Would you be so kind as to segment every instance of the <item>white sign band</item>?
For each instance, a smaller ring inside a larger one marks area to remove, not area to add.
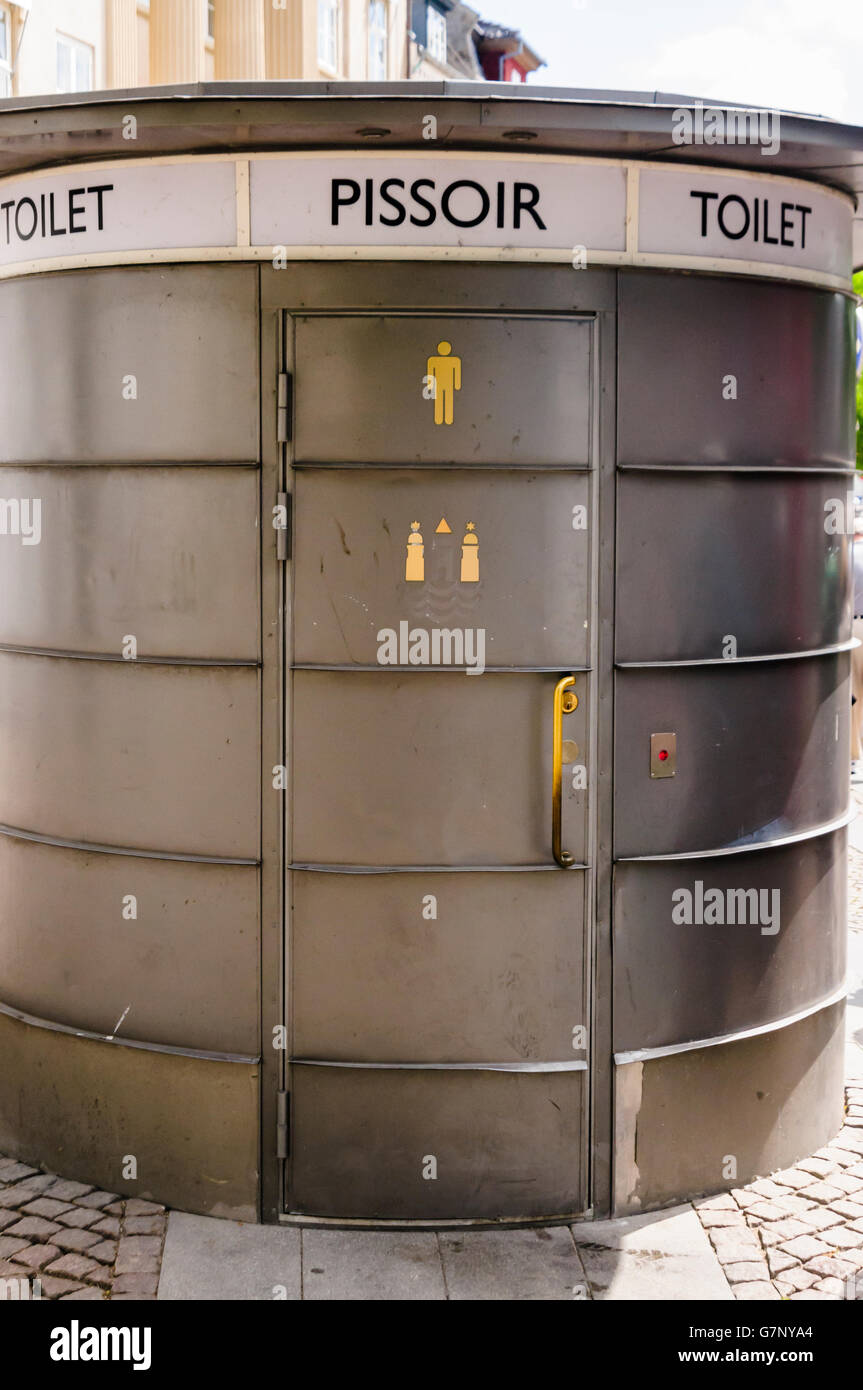
[[[354,255],[453,256],[562,261],[581,266],[593,264],[724,265],[736,273],[772,273],[850,286],[852,205],[847,196],[809,182],[766,174],[570,157],[417,152],[328,152],[311,154],[186,157],[81,165],[0,180],[0,275],[39,269],[41,261],[107,264],[114,255],[121,261],[164,259],[172,249],[183,258],[270,258],[277,247],[305,255],[337,255],[340,247]]]

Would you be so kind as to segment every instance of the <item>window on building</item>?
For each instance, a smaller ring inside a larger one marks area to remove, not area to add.
[[[0,7],[0,98],[12,95],[12,60],[11,13],[4,7]]]
[[[370,80],[382,81],[387,79],[388,57],[387,6],[386,0],[370,0],[368,18],[369,43],[368,66],[368,76]]]
[[[427,49],[432,58],[444,65],[447,59],[447,31],[445,15],[432,4],[428,4],[426,8],[427,42]]]
[[[93,89],[93,51],[90,46],[70,37],[58,33],[56,49],[57,57],[57,92],[64,93],[88,91]]]
[[[215,10],[215,5],[214,0],[208,0],[207,7],[207,34],[209,38],[213,38],[215,30],[214,24]]]
[[[338,70],[340,51],[339,36],[341,20],[340,0],[318,0],[318,60],[320,64],[334,71]]]

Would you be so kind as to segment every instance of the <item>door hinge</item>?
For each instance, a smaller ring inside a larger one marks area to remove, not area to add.
[[[277,1095],[277,1158],[282,1159],[287,1158],[289,1153],[289,1093],[281,1090]]]
[[[288,559],[289,551],[289,541],[291,530],[291,494],[283,491],[277,494],[277,505],[274,511],[274,528],[276,532],[276,557],[278,561],[284,561]]]
[[[277,442],[282,443],[289,441],[291,437],[291,414],[292,378],[288,372],[280,372],[278,376],[277,417]]]

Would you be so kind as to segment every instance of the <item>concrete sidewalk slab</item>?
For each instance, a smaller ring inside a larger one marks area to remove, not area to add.
[[[733,1300],[733,1295],[695,1210],[687,1204],[660,1212],[607,1221],[579,1223],[571,1228],[584,1267],[592,1296],[595,1300]]]
[[[453,1301],[486,1300],[570,1300],[589,1297],[584,1271],[568,1226],[545,1228],[440,1234],[440,1245],[449,1299]]]
[[[302,1234],[303,1299],[307,1300],[416,1301],[446,1300],[446,1291],[436,1235],[431,1232],[382,1232],[303,1229]]]
[[[172,1211],[169,1216],[158,1294],[159,1301],[196,1300],[299,1300],[301,1296],[301,1232],[292,1228],[252,1225]]]

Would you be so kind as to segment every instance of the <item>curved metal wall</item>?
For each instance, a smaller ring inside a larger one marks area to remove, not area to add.
[[[248,1220],[258,1211],[261,790],[258,270],[229,265],[79,271],[0,284],[0,477],[4,498],[41,500],[40,544],[5,535],[0,550],[0,878],[0,1034],[9,1063],[0,1072],[0,1148],[115,1189]],[[701,276],[620,271],[617,477],[603,474],[603,510],[615,488],[614,782],[613,797],[613,973],[616,1209],[627,1212],[735,1184],[817,1148],[840,1123],[850,591],[849,536],[824,526],[827,510],[850,489],[853,443],[850,301],[833,292]],[[550,867],[546,719],[558,663],[589,666],[590,647],[577,605],[551,604],[550,568],[563,592],[588,589],[587,561],[552,538],[500,569],[488,612],[509,618],[496,656],[503,666],[536,660],[530,685],[488,670],[480,713],[462,676],[440,672],[407,685],[395,672],[354,670],[349,686],[362,741],[339,704],[331,671],[297,669],[293,711],[310,737],[293,747],[295,967],[307,983],[294,1015],[295,1172],[309,1207],[338,1213],[342,1196],[324,1159],[336,1143],[364,1154],[359,1207],[386,1217],[424,1217],[464,1203],[457,1185],[413,1205],[387,1187],[388,1165],[369,1148],[368,1114],[419,1144],[410,1127],[430,1096],[469,1168],[500,1129],[497,1157],[507,1173],[532,1132],[563,1213],[585,1202],[570,1156],[583,1142],[587,1074],[570,1070],[572,1018],[588,1008],[579,942],[593,911],[588,873],[492,874],[494,866]],[[310,361],[329,360],[298,404],[296,454],[326,467],[297,472],[294,649],[298,667],[369,665],[391,595],[376,571],[369,516],[442,485],[465,514],[482,494],[506,556],[520,527],[553,537],[552,515],[590,497],[585,476],[558,468],[555,428],[572,468],[588,461],[594,421],[551,350],[532,431],[519,436],[518,470],[505,471],[493,429],[476,455],[483,479],[438,472],[428,450],[408,459],[384,412],[371,411],[345,459],[338,376],[372,333],[390,332],[396,361],[405,323],[346,316],[334,353],[329,323],[302,317],[297,336]],[[423,823],[398,815],[397,771],[386,757],[395,706],[407,726],[422,720],[439,741],[449,721],[465,739],[464,782],[481,781],[481,737],[509,750],[506,776],[539,789],[527,815],[500,792],[493,833],[432,761],[422,764]],[[404,948],[400,903],[418,862],[439,863],[442,901],[457,879],[472,935],[454,920]],[[484,963],[511,954],[525,960],[516,1021],[525,1061],[546,1060],[546,1077],[454,1069],[486,1061],[513,1028],[514,1000],[497,990]],[[330,601],[320,601],[320,554],[311,542],[338,498],[352,516],[354,555],[333,544]],[[585,680],[571,730],[585,748],[608,692]],[[676,776],[650,777],[650,733],[677,733]],[[527,1178],[508,1197],[513,1215],[548,1215]],[[362,982],[385,969],[390,1006],[372,1018]],[[383,844],[400,877],[326,872],[377,861]],[[355,584],[376,596],[376,622],[342,596]],[[589,828],[579,822],[570,839],[577,861],[590,861]],[[321,781],[316,746],[341,770],[338,791]],[[470,1205],[471,1217],[501,1215],[492,1190]],[[587,374],[586,331],[566,341]],[[139,1157],[139,1182],[124,1183],[121,1159]],[[532,270],[515,267],[523,311]],[[350,895],[351,935],[333,929]],[[563,332],[552,314],[537,354]],[[489,330],[467,320],[460,341]],[[406,1037],[423,1039],[404,1067]],[[504,301],[510,270],[494,270]],[[529,947],[542,925],[544,956]]]
[[[107,1187],[226,1216],[254,1219],[258,1208],[259,905],[260,797],[259,400],[257,270],[250,267],[190,266],[164,269],[104,269],[7,281],[0,285],[0,418],[0,489],[5,499],[39,499],[42,531],[37,545],[6,533],[0,546],[0,733],[5,753],[0,789],[0,864],[4,908],[0,930],[0,1025],[6,1062],[0,1074],[0,1148]],[[138,1158],[137,1181],[123,1180],[124,1155]]]
[[[851,626],[848,534],[827,524],[851,487],[854,462],[852,302],[837,293],[696,276],[620,273],[619,345],[614,836],[614,1026],[616,1122],[615,1208],[621,1213],[732,1185],[787,1164],[823,1142],[841,1122],[842,996],[845,965],[847,763]],[[675,776],[650,776],[650,733],[677,734]]]

